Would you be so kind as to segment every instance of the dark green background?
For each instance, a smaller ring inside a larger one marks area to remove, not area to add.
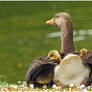
[[[45,21],[53,17],[56,13],[61,12],[65,12],[69,13],[72,17],[75,31],[76,30],[85,29],[83,30],[92,29],[92,2],[61,2],[63,1],[57,2],[43,2],[39,1],[41,2],[0,2],[0,80],[3,81],[7,81],[10,83],[14,83],[20,80],[25,80],[25,75],[28,68],[28,67],[34,59],[47,53],[48,53],[49,50],[54,49],[60,50],[61,43],[60,38],[56,37],[57,38],[48,38],[47,39],[46,34],[53,32],[59,32],[59,28],[55,26],[45,25]],[[74,42],[75,46],[76,49],[78,50],[84,47],[88,49],[88,50],[92,50],[92,36],[86,35],[87,40],[76,42]]]

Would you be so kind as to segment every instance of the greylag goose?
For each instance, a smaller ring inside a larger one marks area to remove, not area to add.
[[[53,18],[45,23],[47,24],[56,25],[61,29],[62,35],[62,48],[60,52],[64,54],[72,53],[73,54],[66,55],[64,59],[64,62],[61,64],[60,62],[60,65],[56,66],[55,70],[53,71],[55,71],[55,75],[54,75],[56,79],[59,79],[60,82],[63,78],[62,79],[57,78],[60,76],[63,77],[61,76],[65,77],[61,74],[60,74],[59,70],[60,72],[60,70],[62,67],[60,68],[60,66],[67,66],[69,64],[67,63],[66,63],[63,65],[62,65],[65,61],[66,62],[66,61],[66,57],[71,65],[72,62],[79,63],[77,62],[79,59],[80,63],[79,68],[82,64],[83,69],[82,67],[82,71],[80,69],[81,73],[83,71],[85,72],[84,75],[84,76],[79,82],[79,83],[84,80],[87,79],[87,81],[85,85],[87,86],[91,84],[92,80],[92,71],[91,73],[92,69],[91,70],[92,66],[92,51],[88,51],[84,49],[80,50],[80,52],[76,52],[74,48],[73,39],[73,26],[71,18],[69,14],[65,13],[59,13],[55,15],[54,18]],[[79,67],[76,67],[75,71],[77,72],[77,68]],[[87,77],[85,74],[88,74]],[[57,68],[58,66],[60,69]],[[69,59],[70,57],[71,59],[71,60]],[[67,83],[65,84],[64,82],[65,86]],[[80,80],[80,75],[79,78]],[[61,71],[63,71],[62,69]],[[65,81],[64,79],[63,81]]]
[[[53,62],[54,61],[58,61],[59,64],[62,59],[60,53],[56,50],[52,50],[50,51],[49,52],[46,58],[44,59],[49,59]]]
[[[84,48],[80,50],[80,56],[82,56],[87,55],[87,51],[88,53],[87,49]]]

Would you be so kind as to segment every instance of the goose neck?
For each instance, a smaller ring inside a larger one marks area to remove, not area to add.
[[[74,48],[73,39],[73,25],[72,24],[70,25],[66,25],[68,24],[64,25],[63,29],[62,27],[61,29],[62,35],[62,40],[61,38],[62,42],[62,46],[61,49],[62,47],[61,52],[64,53],[69,53],[74,52]]]

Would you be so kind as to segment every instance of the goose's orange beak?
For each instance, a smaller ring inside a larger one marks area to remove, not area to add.
[[[53,18],[50,20],[46,21],[46,24],[55,25],[54,20],[54,18]]]

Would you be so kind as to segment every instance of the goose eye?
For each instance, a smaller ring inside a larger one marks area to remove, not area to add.
[[[57,19],[59,16],[56,16]]]

